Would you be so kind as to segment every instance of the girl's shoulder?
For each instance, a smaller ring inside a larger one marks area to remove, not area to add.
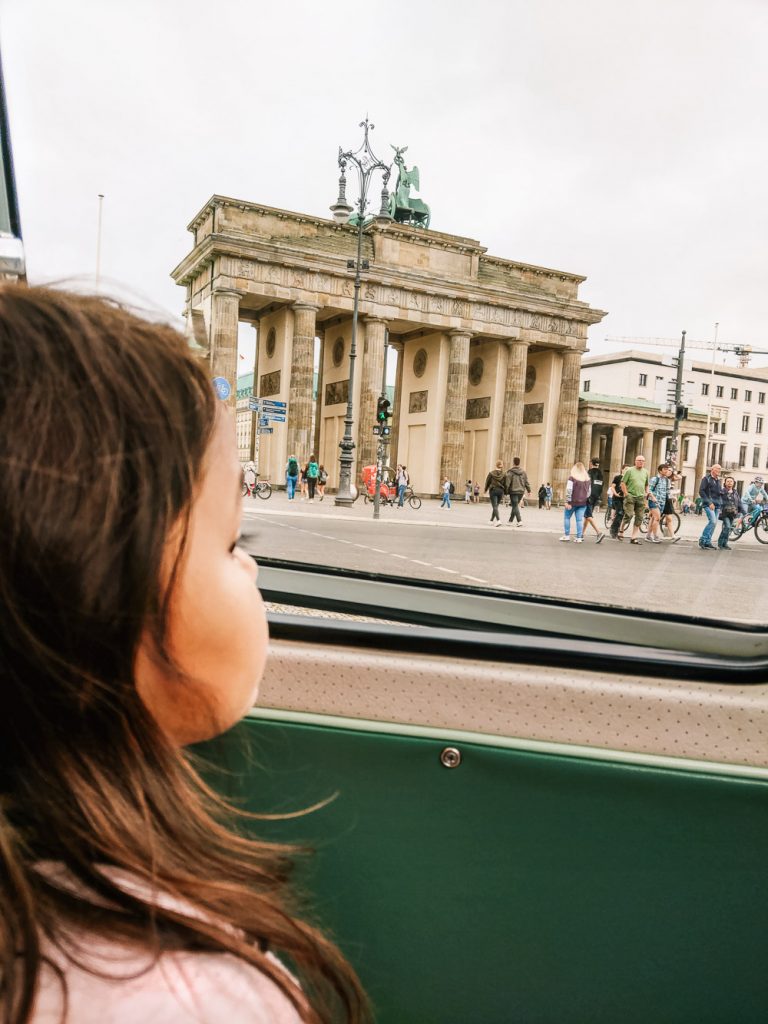
[[[62,970],[67,989],[68,1019],[83,1024],[134,1024],[138,1020],[153,1024],[219,1024],[300,1024],[301,1017],[288,999],[267,975],[232,955],[197,952],[165,952],[153,963],[147,955],[101,943],[89,950],[83,966],[76,966],[54,954],[51,959]],[[60,982],[52,967],[47,965],[43,970],[31,1024],[52,1024],[61,1020],[63,1001]]]

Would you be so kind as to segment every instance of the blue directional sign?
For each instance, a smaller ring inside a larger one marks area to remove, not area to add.
[[[213,384],[219,398],[224,401],[224,400],[228,399],[231,393],[231,386],[228,380],[221,376],[213,378]]]
[[[288,407],[286,402],[268,399],[259,399],[259,400],[264,408],[270,408],[278,410],[284,410]]]
[[[260,403],[258,399],[251,397],[249,400],[249,410],[254,411],[259,411],[260,407]]]
[[[286,416],[274,413],[268,410],[263,412],[263,417],[271,421],[276,422],[286,422]]]

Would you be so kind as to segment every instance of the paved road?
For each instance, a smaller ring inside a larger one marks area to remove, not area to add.
[[[488,504],[470,505],[454,501],[452,510],[440,509],[438,501],[425,501],[421,510],[382,508],[380,521],[372,520],[373,508],[359,501],[350,509],[336,508],[331,497],[322,502],[288,502],[284,492],[275,493],[268,501],[244,499],[244,546],[254,554],[423,579],[442,581],[650,610],[761,624],[768,623],[768,588],[763,584],[768,566],[768,548],[749,535],[724,552],[700,551],[696,542],[705,520],[697,516],[684,517],[680,543],[634,546],[607,538],[598,546],[592,532],[582,545],[557,543],[562,531],[562,512],[530,508],[523,511],[524,526],[490,526]]]

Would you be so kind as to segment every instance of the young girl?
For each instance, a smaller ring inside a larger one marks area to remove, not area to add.
[[[317,491],[319,496],[319,500],[323,501],[325,494],[325,487],[327,482],[328,476],[327,472],[321,463],[319,466],[317,481]]]
[[[591,479],[583,463],[578,461],[572,468],[566,487],[566,499],[564,515],[564,533],[559,539],[565,542],[570,541],[570,531],[571,519],[575,514],[576,524],[576,543],[582,543],[584,515],[591,489]]]
[[[229,728],[252,706],[266,658],[267,628],[254,562],[238,547],[241,479],[232,417],[215,397],[207,368],[193,359],[180,335],[167,326],[146,322],[105,301],[35,288],[3,287],[0,291],[0,468],[3,484],[0,518],[0,967],[3,1020],[15,1024],[68,1021],[78,1024],[176,1022],[287,1024],[366,1020],[365,1001],[352,970],[324,936],[294,917],[286,888],[287,850],[238,835],[236,813],[207,789],[182,748]]]

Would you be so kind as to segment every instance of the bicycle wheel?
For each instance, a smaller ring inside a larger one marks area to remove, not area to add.
[[[242,497],[247,497],[249,493],[249,488],[246,482],[244,481],[243,480],[242,487]]]
[[[768,544],[768,516],[764,512],[757,520],[754,526],[755,535],[759,543]]]
[[[609,530],[615,514],[615,510],[611,507],[607,507],[605,513],[605,526],[606,530]]]
[[[366,504],[368,504],[372,499],[371,497],[366,490],[363,495],[365,505]]]
[[[741,538],[745,532],[744,527],[744,518],[740,518],[733,523],[729,536],[730,539],[735,541]]]
[[[271,485],[268,482],[264,481],[256,484],[255,492],[260,499],[265,500],[271,497],[272,491]]]
[[[650,520],[650,515],[647,508],[643,515],[640,526],[640,532],[644,534],[647,532]]]
[[[413,494],[409,496],[408,501],[409,505],[412,509],[417,510],[421,508],[422,502],[420,498]]]
[[[679,531],[681,526],[681,520],[680,515],[674,511],[667,516],[672,519],[672,533],[676,535]],[[663,519],[665,519],[668,517],[664,516]]]

